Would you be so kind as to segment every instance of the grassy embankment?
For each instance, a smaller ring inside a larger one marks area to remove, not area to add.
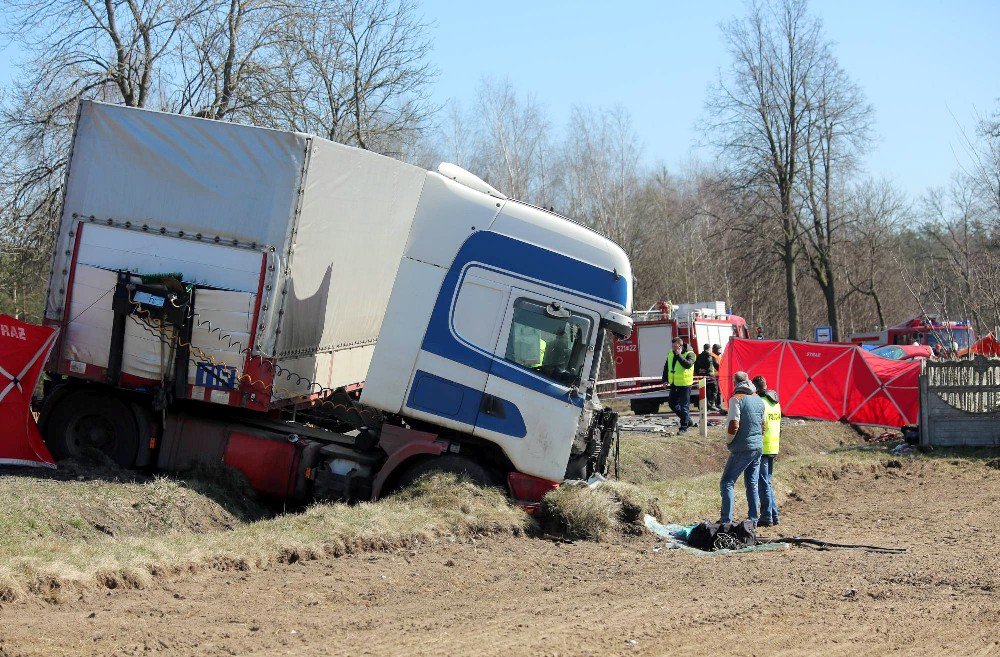
[[[383,501],[355,505],[317,504],[300,513],[269,515],[235,482],[211,473],[184,480],[135,476],[129,473],[64,469],[54,477],[22,470],[0,472],[0,602],[31,593],[57,598],[62,592],[83,586],[140,587],[162,577],[208,568],[246,570],[283,562],[418,545],[432,540],[455,540],[484,535],[561,532],[573,537],[598,539],[634,532],[644,513],[652,512],[665,521],[689,522],[718,515],[718,474],[726,455],[721,430],[715,427],[710,438],[623,434],[620,470],[622,482],[595,490],[566,488],[549,498],[540,525],[509,504],[499,490],[482,490],[456,480],[430,479]],[[884,450],[859,448],[860,439],[849,427],[811,422],[787,429],[778,480],[779,500],[798,487],[839,468],[884,457]]]
[[[110,481],[105,479],[59,480],[10,473],[0,475],[0,603],[30,593],[56,597],[65,589],[96,584],[110,588],[141,587],[158,578],[206,568],[246,570],[305,559],[416,545],[426,541],[497,533],[518,534],[527,529],[528,517],[520,510],[509,505],[500,490],[483,490],[462,482],[426,480],[382,502],[353,505],[316,504],[302,512],[266,517],[252,501],[217,484],[159,478],[144,482]]]

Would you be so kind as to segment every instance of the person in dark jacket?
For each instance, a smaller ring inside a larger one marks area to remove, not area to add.
[[[720,410],[715,400],[718,393],[717,368],[716,361],[711,351],[709,344],[703,344],[703,350],[695,360],[694,371],[695,376],[700,376],[706,378],[706,385],[705,389],[707,410],[716,411]]]
[[[721,503],[720,523],[733,522],[734,486],[739,476],[743,475],[748,505],[748,518],[756,524],[760,518],[759,494],[758,483],[765,426],[765,416],[764,403],[757,395],[745,372],[737,372],[734,376],[734,394],[729,403],[727,432],[733,438],[727,445],[730,454],[720,481]]]
[[[716,374],[713,378],[714,388],[714,399],[709,398],[714,404],[715,408],[720,412],[725,411],[722,404],[721,392],[719,384],[718,374],[721,370],[721,366],[722,350],[720,344],[713,344],[711,350],[716,370]]]
[[[695,356],[688,345],[684,344],[680,338],[675,338],[672,343],[672,348],[668,355],[664,365],[663,380],[668,387],[668,402],[671,409],[678,417],[680,421],[679,435],[685,433],[691,425],[690,414],[690,391],[694,378],[694,369]]]

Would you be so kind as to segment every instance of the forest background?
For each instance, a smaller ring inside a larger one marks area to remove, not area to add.
[[[958,121],[953,176],[916,195],[891,179],[872,177],[863,164],[878,141],[874,109],[861,86],[841,64],[821,20],[806,1],[790,0],[755,2],[719,27],[729,62],[707,86],[697,134],[713,157],[673,169],[650,163],[629,112],[611,97],[605,106],[576,105],[558,126],[543,103],[507,78],[482,77],[471,101],[436,103],[432,93],[439,72],[432,63],[433,27],[413,0],[8,0],[3,11],[4,38],[23,54],[11,83],[0,90],[0,311],[39,322],[76,110],[82,98],[313,134],[433,168],[441,161],[456,162],[511,196],[579,220],[620,244],[632,258],[638,311],[661,301],[722,300],[772,337],[811,338],[813,326],[831,325],[835,340],[923,314],[970,320],[980,335],[1000,326],[1000,103],[984,109],[968,125]]]

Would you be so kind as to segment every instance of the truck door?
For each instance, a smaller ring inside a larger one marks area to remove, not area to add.
[[[471,434],[475,426],[502,323],[507,309],[510,285],[491,278],[488,272],[477,270],[465,274],[453,296],[448,297],[449,309],[437,327],[434,319],[418,356],[405,402],[406,414]]]
[[[596,312],[560,301],[540,293],[514,287],[511,291],[476,423],[474,434],[501,445],[519,471],[552,480],[559,480],[564,477],[570,450],[582,412],[584,393],[578,387],[589,371],[594,355],[593,348],[600,317]]]

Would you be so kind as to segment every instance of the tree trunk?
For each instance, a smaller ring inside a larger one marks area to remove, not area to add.
[[[839,322],[839,317],[836,296],[835,284],[832,278],[828,278],[827,283],[821,286],[825,299],[829,324],[832,330],[832,339],[835,343],[840,341]]]
[[[875,290],[873,284],[870,289],[872,290],[872,297],[876,306],[879,329],[882,330],[886,327],[881,301],[878,294]]]
[[[793,243],[786,243],[783,250],[782,259],[784,265],[787,303],[788,333],[788,338],[794,340],[799,339],[799,306],[796,282],[797,270]]]

